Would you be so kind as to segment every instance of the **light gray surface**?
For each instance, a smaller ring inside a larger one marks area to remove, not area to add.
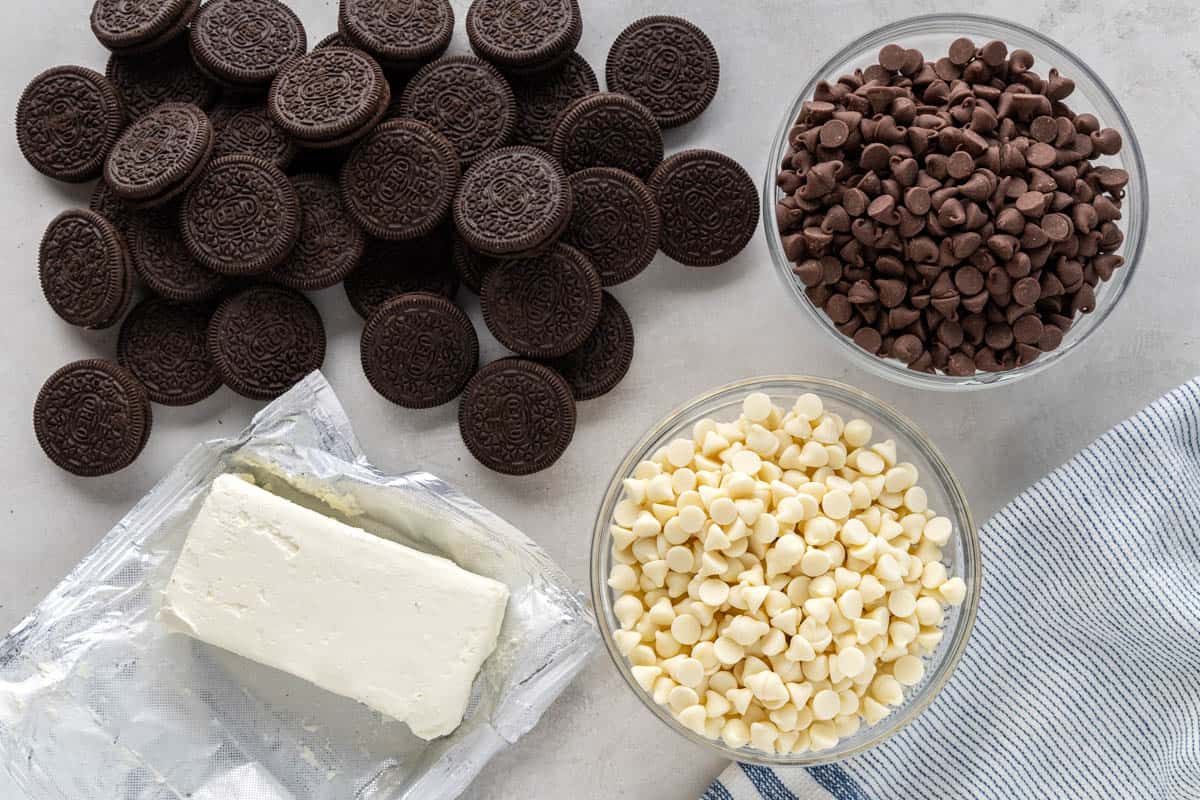
[[[550,471],[521,480],[492,475],[475,464],[459,441],[454,405],[424,413],[397,409],[372,392],[360,371],[357,348],[360,323],[338,288],[315,295],[331,335],[326,370],[374,462],[388,471],[421,468],[440,474],[529,533],[585,588],[589,539],[594,514],[613,468],[640,433],[674,407],[712,386],[760,374],[794,372],[841,379],[879,395],[921,423],[962,479],[980,521],[1111,425],[1194,374],[1199,323],[1194,257],[1200,163],[1195,154],[1195,132],[1200,125],[1200,8],[1185,0],[1135,2],[1066,0],[847,2],[687,0],[584,0],[586,29],[580,50],[601,74],[608,45],[629,20],[651,13],[681,13],[705,28],[722,57],[722,86],[714,105],[696,124],[667,134],[668,150],[704,145],[730,153],[758,179],[786,102],[822,61],[862,32],[910,14],[957,10],[1002,15],[1054,36],[1093,66],[1123,102],[1146,152],[1151,190],[1151,227],[1140,273],[1107,325],[1063,365],[1015,386],[959,396],[900,390],[844,362],[781,290],[760,238],[735,262],[711,271],[688,270],[661,257],[646,274],[614,291],[630,312],[638,334],[637,356],[629,377],[613,394],[581,406],[578,435],[564,459]],[[117,477],[75,480],[51,465],[36,447],[29,416],[38,387],[54,369],[72,359],[113,355],[115,332],[81,332],[60,322],[42,302],[36,279],[36,245],[47,222],[64,207],[85,204],[90,187],[68,188],[43,178],[22,162],[10,129],[0,155],[6,279],[0,292],[0,331],[6,351],[0,371],[0,481],[7,510],[0,532],[0,629],[10,629],[160,476],[197,441],[241,428],[257,407],[225,390],[199,406],[180,410],[155,407],[155,432],[141,460]],[[605,655],[600,654],[528,737],[494,762],[465,796],[471,798],[694,798],[724,764],[667,731],[630,696]],[[23,85],[39,70],[60,62],[103,67],[106,55],[89,32],[84,0],[9,0],[0,105],[11,113]],[[336,0],[292,0],[315,42],[336,26]],[[465,0],[454,0],[460,20],[454,50],[465,50]],[[503,352],[481,329],[485,361]]]

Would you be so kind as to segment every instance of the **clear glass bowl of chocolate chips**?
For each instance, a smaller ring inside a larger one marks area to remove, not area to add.
[[[1147,182],[1142,154],[1124,111],[1099,76],[1064,47],[1029,28],[978,15],[938,14],[907,19],[881,28],[853,42],[823,65],[791,103],[776,137],[764,187],[765,234],[780,275],[803,309],[868,369],[904,384],[933,389],[980,388],[1010,382],[1049,367],[1087,339],[1116,307],[1137,266],[1147,225]]]

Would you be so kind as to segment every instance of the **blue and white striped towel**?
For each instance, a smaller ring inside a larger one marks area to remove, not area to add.
[[[1194,800],[1200,797],[1200,383],[1199,379],[1177,389],[1113,430],[1013,501],[982,529],[985,580],[980,610],[971,643],[950,684],[918,720],[888,742],[860,756],[824,768],[784,770],[734,764],[704,793],[702,800],[909,800],[1051,798]]]

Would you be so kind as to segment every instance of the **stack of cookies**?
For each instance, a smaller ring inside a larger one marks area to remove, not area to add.
[[[756,229],[759,209],[754,183],[739,165],[719,153],[693,149],[664,159],[662,130],[694,120],[716,96],[718,57],[705,33],[679,18],[651,17],[631,25],[612,45],[606,71],[609,93],[601,93],[594,71],[575,50],[584,28],[577,0],[546,0],[518,6],[498,0],[475,0],[465,22],[474,56],[445,56],[455,22],[449,0],[405,0],[402,15],[367,0],[340,0],[338,29],[309,52],[302,22],[279,0],[154,0],[133,8],[119,0],[95,0],[92,29],[112,54],[105,75],[80,67],[56,67],[35,78],[19,101],[17,124],[20,148],[35,169],[60,180],[78,182],[100,177],[89,210],[69,210],[49,225],[39,254],[42,284],[51,307],[69,323],[96,329],[121,324],[117,362],[83,361],[57,372],[37,399],[38,439],[54,462],[78,474],[105,474],[131,463],[149,436],[149,401],[173,405],[198,402],[224,385],[249,398],[271,400],[323,363],[326,343],[322,318],[303,293],[343,284],[352,306],[365,320],[361,351],[365,376],[381,395],[406,408],[430,408],[459,398],[462,438],[481,464],[508,474],[529,474],[553,465],[573,438],[576,403],[615,388],[633,361],[633,331],[629,316],[607,289],[646,270],[659,249],[684,264],[703,268],[728,261],[744,248]],[[470,319],[453,301],[461,284],[480,295],[484,323],[514,355],[479,370],[479,341]],[[53,436],[46,419],[89,419],[77,436]],[[81,410],[89,386],[111,401]],[[140,283],[148,296],[130,310]],[[246,38],[247,25],[271,35]]]

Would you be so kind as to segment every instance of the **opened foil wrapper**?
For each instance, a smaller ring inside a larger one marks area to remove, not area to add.
[[[565,574],[527,536],[429,473],[386,476],[367,463],[344,412],[327,381],[316,372],[257,415],[241,435],[199,445],[143,499],[0,645],[0,797],[42,800],[440,800],[458,797],[493,755],[525,734],[581,668],[599,640],[593,616]],[[404,724],[296,678],[166,630],[155,618],[164,588],[213,477],[226,472],[244,473],[269,490],[354,526],[454,561],[465,569],[504,582],[511,594],[498,644],[476,679],[466,716],[455,733],[426,743],[412,734]]]

